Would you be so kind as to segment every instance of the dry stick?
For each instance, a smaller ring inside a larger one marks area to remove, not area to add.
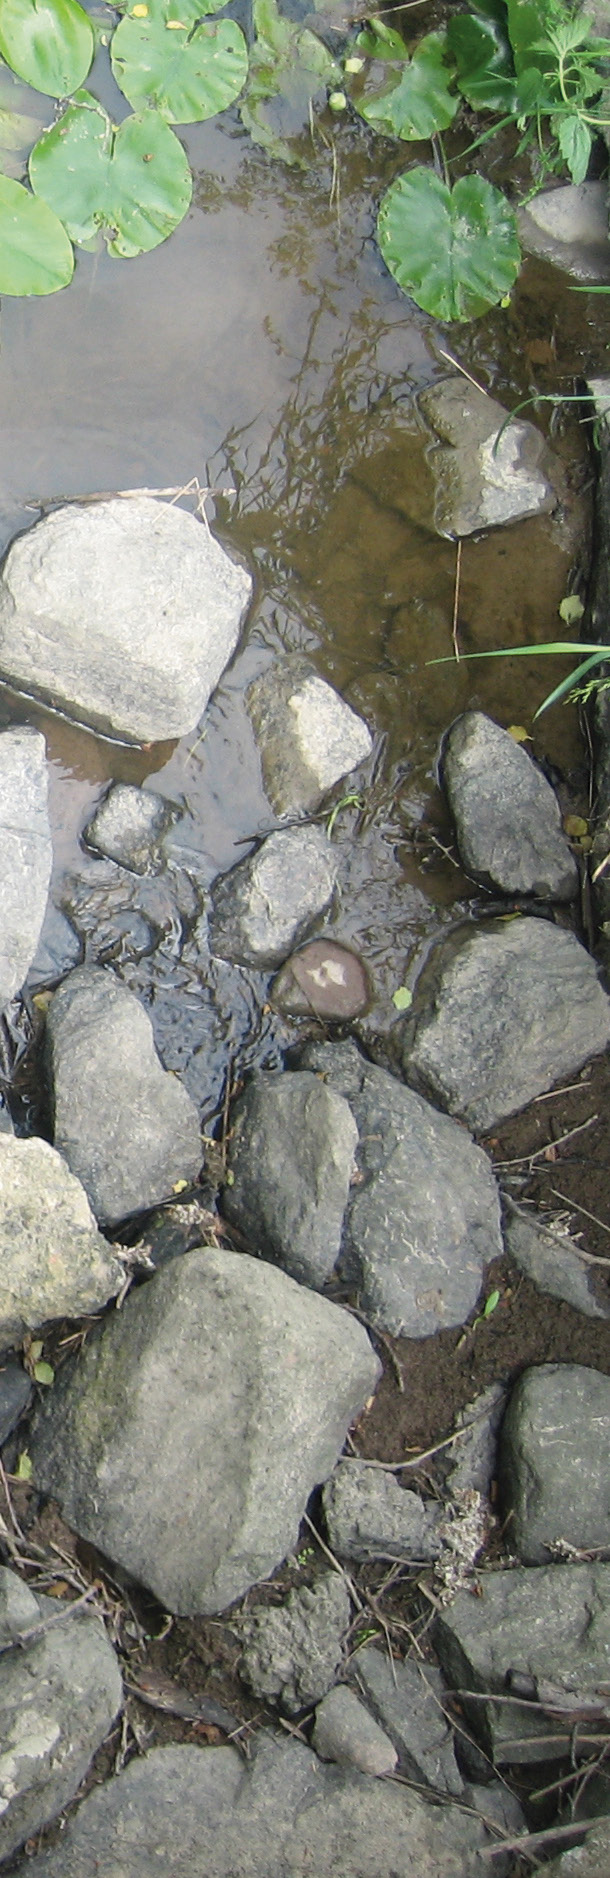
[[[67,1621],[78,1608],[82,1608],[95,1595],[96,1587],[89,1587],[87,1591],[58,1612],[14,1636],[7,1642],[0,1645],[0,1656],[13,1650],[26,1647],[31,1643],[38,1641],[49,1629]]]
[[[498,1161],[493,1164],[495,1169],[504,1169],[515,1166],[530,1164],[534,1161],[544,1157],[550,1148],[554,1149],[563,1144],[598,1121],[600,1116],[594,1114],[584,1122],[567,1131],[555,1139],[548,1142],[538,1149],[524,1155],[505,1161]]]
[[[554,1099],[567,1093],[585,1091],[590,1085],[590,1079],[588,1077],[582,1081],[574,1084],[552,1089],[546,1092],[543,1092],[533,1099],[537,1103]]]
[[[575,1210],[580,1212],[591,1221],[607,1233],[610,1233],[610,1226],[604,1222],[580,1203],[574,1200],[570,1200],[555,1189],[551,1189],[552,1194],[561,1200],[568,1211]]]
[[[17,1519],[14,1509],[8,1485],[7,1475],[2,1461],[0,1459],[0,1480],[5,1499],[7,1511],[16,1537],[23,1545],[27,1549],[27,1540]]]
[[[462,545],[462,539],[458,538],[456,545],[456,557],[455,578],[452,623],[452,641],[456,663],[460,661],[460,654],[458,638],[458,627]]]
[[[349,1462],[358,1460],[359,1464],[385,1471],[396,1471],[410,1469],[417,1469],[421,1464],[452,1445],[467,1434],[477,1423],[487,1415],[488,1410],[481,1410],[466,1424],[430,1448],[415,1455],[412,1459],[396,1461],[390,1463],[364,1457],[357,1454],[343,1457]]]
[[[306,1512],[303,1517],[317,1543],[333,1567],[343,1578],[357,1607],[361,1614],[365,1615],[365,1608],[354,1582],[349,1573],[343,1568],[334,1554],[323,1539]]]
[[[449,353],[442,348],[438,348],[439,356],[443,358],[449,363],[479,391],[485,396],[489,395],[471,373]]]
[[[582,1821],[555,1827],[502,1841],[502,1843],[495,1846],[480,1848],[478,1857],[489,1858],[497,1857],[502,1853],[515,1851],[519,1854],[549,1845],[556,1841],[568,1842],[584,1835],[596,1825],[596,1820],[586,1822]]]

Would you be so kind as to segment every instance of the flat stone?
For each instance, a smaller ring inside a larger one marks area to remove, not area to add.
[[[311,928],[330,905],[337,879],[337,857],[322,829],[305,827],[278,832],[267,838],[258,850],[215,884],[210,932],[211,951],[222,958],[267,970],[279,966],[293,947],[307,936]]]
[[[608,1476],[608,1449],[610,1441],[610,1378],[591,1368],[568,1363],[544,1365],[525,1371],[514,1386],[502,1426],[500,1448],[500,1478],[505,1508],[511,1512],[510,1542],[526,1564],[547,1564],[558,1541],[577,1548],[610,1548],[610,1494]]]
[[[310,1017],[314,1015],[326,1021],[345,1022],[361,1014],[371,999],[371,988],[367,971],[362,961],[346,947],[324,937],[310,942],[287,960],[274,980],[269,993],[271,1003],[285,1015]]]
[[[0,1349],[20,1342],[27,1331],[41,1326],[49,1319],[78,1317],[96,1311],[121,1289],[125,1272],[96,1226],[84,1188],[57,1151],[38,1137],[18,1138],[2,1133],[0,1137]]]
[[[500,927],[487,922],[435,950],[416,985],[414,1004],[405,1025],[404,1068],[405,1079],[477,1131],[486,1131],[561,1080],[571,1078],[589,1058],[603,1051],[610,1040],[610,1002],[599,981],[595,962],[571,932],[527,915]]]
[[[350,1623],[351,1609],[347,1588],[339,1574],[332,1572],[321,1575],[313,1586],[291,1592],[283,1605],[276,1607],[263,1607],[246,1620],[241,1628],[244,1643],[239,1672],[259,1698],[277,1704],[286,1715],[294,1715],[318,1702],[334,1683],[342,1664],[342,1644]]]
[[[333,1272],[339,1253],[358,1136],[357,1126],[348,1103],[309,1071],[291,1073],[261,1073],[254,1077],[232,1111],[228,1164],[229,1179],[224,1189],[223,1208],[227,1219],[238,1227],[249,1249],[277,1262],[301,1283],[321,1287]]]
[[[506,1405],[508,1391],[505,1383],[497,1382],[490,1385],[460,1411],[456,1418],[455,1429],[462,1432],[449,1451],[448,1490],[453,1500],[457,1494],[475,1492],[490,1500],[497,1462],[497,1443],[499,1430]]]
[[[136,874],[159,872],[165,862],[160,844],[174,817],[172,806],[166,799],[152,791],[142,790],[129,785],[114,784],[84,829],[84,836],[89,846]]]
[[[510,1201],[505,1200],[504,1238],[509,1256],[541,1292],[558,1298],[591,1318],[607,1318],[610,1314],[610,1305],[599,1302],[591,1285],[591,1267],[580,1258],[578,1245],[567,1233],[561,1232],[536,1214],[523,1212]]]
[[[443,749],[442,776],[456,828],[460,856],[467,872],[487,887],[494,887],[507,894],[533,894],[542,899],[563,900],[573,898],[578,890],[578,869],[562,830],[559,805],[550,784],[520,743],[481,711],[467,711],[452,724]]]
[[[11,545],[0,582],[0,673],[7,683],[107,736],[138,744],[180,737],[195,727],[236,646],[253,587],[249,573],[230,557],[201,523],[180,508],[145,496],[66,505],[52,512]]]
[[[517,211],[520,238],[526,251],[549,261],[578,281],[610,282],[610,260],[608,254],[608,219],[607,184],[602,181],[585,181],[579,184],[568,184],[556,189],[544,190],[530,200],[527,207]]]
[[[389,1661],[387,1655],[373,1644],[359,1650],[351,1660],[351,1669],[356,1685],[373,1710],[376,1718],[397,1748],[400,1766],[408,1777],[443,1792],[456,1795],[462,1793],[463,1783],[455,1758],[452,1731],[443,1711],[445,1688],[439,1671],[429,1663],[418,1663],[410,1656],[402,1662]]]
[[[400,1486],[394,1475],[361,1462],[344,1460],[333,1472],[323,1491],[323,1507],[331,1548],[341,1557],[365,1561],[375,1557],[431,1561],[438,1557],[442,1547],[439,1528],[443,1515],[442,1503],[424,1502],[420,1495]]]
[[[273,664],[247,688],[246,701],[261,754],[264,788],[275,813],[280,815],[304,813],[316,809],[326,793],[370,756],[373,745],[368,727],[331,686],[317,675],[308,660],[298,655],[290,655]]]
[[[52,846],[47,806],[48,786],[45,741],[41,734],[25,725],[0,733],[0,1011],[5,1009],[14,995],[23,985],[37,950],[46,908],[52,864]]]
[[[520,419],[508,421],[506,409],[460,374],[453,374],[426,388],[418,397],[419,408],[439,441],[430,449],[429,460],[437,488],[435,520],[439,534],[460,537],[551,510],[558,500],[553,485],[555,462],[542,436],[533,425]]]
[[[77,1366],[63,1368],[39,1408],[31,1449],[36,1483],[59,1499],[68,1523],[153,1591],[169,1610],[183,1614],[219,1612],[268,1575],[296,1545],[300,1520],[313,1488],[327,1478],[341,1451],[349,1425],[361,1411],[378,1382],[380,1367],[364,1328],[344,1310],[299,1286],[282,1272],[247,1255],[208,1247],[183,1254],[131,1295],[88,1344]]]
[[[108,970],[83,966],[71,974],[55,994],[48,1009],[46,1036],[47,1062],[52,1095],[55,1143],[85,1188],[99,1223],[112,1224],[170,1197],[178,1180],[192,1181],[201,1169],[202,1151],[197,1108],[178,1079],[163,1069],[155,1050],[150,1018],[136,997]]]
[[[312,1739],[312,1744],[320,1758],[340,1765],[358,1768],[363,1773],[378,1777],[390,1775],[395,1771],[398,1761],[398,1754],[386,1732],[376,1723],[366,1707],[349,1687],[339,1684],[330,1690],[317,1707]]]

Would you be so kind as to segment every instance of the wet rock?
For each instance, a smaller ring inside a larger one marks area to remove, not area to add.
[[[11,545],[0,581],[0,673],[8,683],[106,735],[137,744],[180,737],[196,725],[234,650],[252,591],[251,578],[212,537],[211,532],[183,510],[148,497],[68,505],[52,512]]]
[[[490,1385],[460,1412],[456,1418],[455,1429],[464,1431],[450,1450],[450,1464],[448,1474],[448,1490],[453,1498],[460,1493],[477,1492],[490,1501],[493,1481],[496,1472],[498,1435],[507,1400],[508,1389],[503,1383],[497,1382]]]
[[[591,1268],[580,1257],[577,1243],[536,1214],[526,1214],[509,1201],[505,1201],[505,1217],[504,1234],[506,1247],[511,1259],[542,1292],[558,1298],[589,1317],[606,1318],[610,1315],[610,1305],[599,1302],[590,1283]]]
[[[257,1696],[277,1704],[286,1715],[294,1715],[318,1702],[334,1682],[341,1666],[343,1640],[349,1626],[351,1610],[348,1592],[342,1579],[334,1572],[321,1575],[313,1587],[291,1592],[283,1605],[275,1608],[262,1608],[244,1622],[241,1632],[245,1643],[239,1671]]]
[[[341,1271],[358,1290],[363,1311],[373,1322],[395,1334],[422,1338],[453,1324],[463,1324],[478,1299],[485,1267],[502,1250],[497,1187],[487,1158],[462,1128],[451,1122],[385,1070],[367,1063],[353,1043],[334,1045],[307,1044],[300,1059],[348,1101],[359,1127],[358,1178],[351,1190],[344,1229]]]
[[[246,701],[261,754],[264,788],[276,815],[286,815],[315,810],[327,792],[371,755],[372,739],[367,726],[330,685],[318,676],[307,659],[293,654],[271,665],[247,690]]]
[[[563,1758],[568,1750],[575,1710],[599,1701],[598,1683],[607,1681],[610,1668],[610,1564],[574,1564],[563,1567],[555,1565],[486,1573],[478,1578],[479,1597],[463,1590],[438,1618],[434,1638],[443,1670],[453,1689],[506,1696],[511,1691],[521,1699],[512,1703],[479,1700],[469,1703],[466,1695],[460,1695],[469,1724],[495,1763],[534,1762]]]
[[[403,1064],[405,1079],[477,1131],[485,1131],[579,1069],[589,1058],[603,1051],[610,1039],[610,1003],[599,981],[595,963],[572,933],[529,915],[492,929],[487,923],[446,946],[438,946],[417,983],[413,1008],[406,1023]]]
[[[401,1662],[391,1661],[377,1646],[368,1646],[359,1650],[351,1660],[351,1668],[357,1686],[397,1749],[401,1768],[408,1777],[445,1793],[462,1794],[463,1783],[455,1758],[452,1731],[444,1715],[443,1704],[446,1694],[441,1674],[430,1663],[416,1662],[412,1656]]]
[[[371,988],[365,967],[355,953],[331,940],[324,938],[312,941],[286,961],[272,984],[269,999],[284,1015],[307,1016],[315,1015],[327,1021],[345,1022],[364,1012],[371,997]]]
[[[0,1349],[20,1341],[26,1332],[54,1318],[75,1317],[97,1310],[120,1290],[124,1276],[123,1268],[98,1231],[84,1189],[57,1151],[39,1138],[19,1139],[0,1133]]]
[[[331,1548],[342,1557],[358,1560],[369,1560],[375,1557],[431,1561],[439,1556],[442,1543],[438,1530],[443,1514],[442,1504],[435,1502],[425,1503],[419,1494],[400,1487],[394,1475],[361,1462],[346,1460],[338,1465],[323,1490],[323,1506]]]
[[[535,894],[538,898],[560,900],[573,898],[578,888],[578,869],[562,830],[559,806],[551,786],[523,748],[513,737],[482,712],[468,711],[455,721],[448,734],[443,753],[443,780],[456,826],[460,855],[467,872],[483,884],[507,894]]]
[[[558,475],[553,458],[540,433],[529,423],[518,419],[508,422],[505,409],[462,375],[454,374],[432,385],[419,395],[418,403],[423,414],[439,441],[428,456],[437,487],[435,523],[439,533],[460,537],[551,510],[557,502],[552,480]]]
[[[608,254],[608,225],[607,184],[602,181],[585,181],[541,192],[529,201],[527,207],[518,211],[519,234],[525,250],[553,263],[578,281],[610,282],[610,262]]]
[[[37,949],[28,974],[28,984],[31,989],[56,983],[81,962],[82,956],[81,941],[66,915],[49,900],[47,905]]]
[[[175,1878],[234,1878],[242,1872],[250,1878],[320,1878],[379,1878],[379,1873],[416,1873],[418,1878],[483,1878],[490,1862],[479,1864],[478,1849],[486,1840],[482,1823],[453,1808],[447,1814],[405,1789],[379,1783],[355,1770],[326,1766],[297,1740],[279,1741],[262,1731],[246,1764],[235,1748],[165,1747],[134,1761],[106,1787],[93,1791],[67,1826],[59,1844],[26,1864],[30,1878],[92,1878],[118,1878],[122,1868],[133,1878],[156,1878],[165,1865]]]
[[[230,1222],[237,1225],[249,1249],[279,1263],[299,1282],[318,1288],[329,1278],[340,1252],[343,1221],[353,1170],[358,1131],[348,1102],[309,1071],[290,1074],[263,1073],[255,1076],[232,1111],[228,1169],[230,1179],[224,1190],[223,1209]]]
[[[500,1476],[505,1508],[511,1512],[511,1544],[526,1564],[548,1563],[558,1542],[573,1548],[610,1548],[610,1497],[608,1493],[608,1449],[610,1434],[610,1378],[584,1366],[551,1364],[524,1371],[513,1389],[502,1427],[500,1449]]]
[[[393,1774],[398,1762],[398,1755],[388,1735],[374,1720],[369,1711],[350,1688],[340,1684],[330,1690],[317,1707],[312,1739],[312,1744],[320,1758],[344,1766],[352,1766],[369,1775],[381,1777]]]
[[[322,829],[307,827],[302,829],[281,831],[267,838],[256,852],[221,879],[214,889],[210,937],[211,951],[223,958],[262,969],[277,967],[327,909],[334,893],[337,875],[337,857]]]
[[[610,1818],[602,1818],[593,1823],[587,1830],[586,1841],[581,1845],[571,1847],[544,1866],[545,1878],[606,1878],[610,1867]]]
[[[16,992],[21,989],[34,958],[42,930],[52,866],[52,844],[47,808],[47,774],[45,740],[39,732],[24,726],[0,733],[0,1011],[5,1009]]]
[[[85,840],[90,847],[137,874],[157,873],[165,864],[160,841],[171,825],[174,812],[170,803],[157,793],[122,784],[114,784],[84,829]]]
[[[344,1442],[346,1431],[376,1386],[380,1368],[364,1330],[349,1314],[301,1287],[283,1273],[252,1258],[207,1247],[176,1259],[126,1300],[72,1370],[63,1369],[39,1410],[32,1449],[36,1482],[60,1499],[67,1521],[156,1593],[169,1610],[185,1614],[219,1612],[272,1570],[295,1544],[300,1519],[312,1489],[329,1475]]]
[[[0,1369],[0,1448],[4,1445],[30,1401],[33,1394],[33,1386],[29,1376],[20,1363],[4,1358]]]
[[[37,1832],[72,1799],[121,1705],[122,1687],[117,1661],[98,1614],[82,1608],[57,1624],[58,1608],[55,1599],[34,1594],[12,1571],[0,1567],[0,1646],[3,1651],[0,1684],[0,1858],[5,1859],[21,1842]],[[50,1619],[50,1627],[39,1638],[19,1647],[18,1638]]]
[[[182,1083],[163,1069],[155,1051],[150,1020],[141,1003],[108,971],[83,966],[70,975],[51,1000],[47,1021],[47,1060],[52,1096],[55,1143],[86,1189],[98,1221],[111,1225],[170,1196],[178,1180],[193,1180],[200,1169],[202,1154],[198,1114]]]

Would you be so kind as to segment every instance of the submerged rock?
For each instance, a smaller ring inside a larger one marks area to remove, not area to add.
[[[371,997],[371,988],[366,970],[361,960],[351,950],[327,938],[311,941],[286,961],[271,986],[270,998],[275,1007],[286,1015],[319,1017],[328,1021],[345,1022],[364,1012]]]
[[[526,1565],[547,1564],[552,1557],[570,1557],[570,1549],[610,1549],[610,1501],[608,1493],[608,1450],[610,1439],[610,1378],[586,1366],[567,1363],[545,1365],[524,1371],[515,1385],[503,1420],[500,1445],[500,1481],[506,1512],[510,1512],[511,1543]]]
[[[224,1191],[223,1206],[227,1219],[238,1227],[251,1251],[279,1262],[298,1281],[320,1288],[330,1276],[340,1252],[343,1222],[359,1133],[348,1103],[309,1071],[292,1073],[261,1073],[252,1080],[232,1111],[228,1166],[229,1179]]]
[[[316,809],[325,794],[371,755],[373,741],[365,723],[327,682],[318,677],[307,658],[292,654],[274,664],[251,684],[246,694],[246,702],[260,749],[265,792],[277,815],[296,814]]]
[[[519,233],[525,250],[554,264],[579,281],[610,282],[610,258],[608,250],[608,202],[606,181],[587,181],[541,191],[518,211]]]
[[[48,1319],[74,1318],[98,1309],[120,1290],[124,1277],[123,1268],[98,1230],[84,1188],[57,1151],[39,1138],[19,1139],[3,1133],[0,1137],[0,1349],[21,1341],[27,1331],[42,1326]]]
[[[256,852],[221,878],[214,888],[210,936],[211,951],[222,958],[261,969],[277,967],[327,909],[334,893],[337,875],[337,856],[322,829],[306,827],[278,832],[267,838]]]
[[[152,791],[143,790],[129,785],[114,784],[85,827],[84,836],[89,846],[133,872],[139,874],[158,872],[163,865],[163,857],[160,847],[161,839],[170,826],[173,818],[172,805],[163,797]]]
[[[343,1640],[349,1627],[351,1610],[348,1592],[343,1580],[335,1571],[321,1574],[313,1586],[291,1592],[282,1606],[260,1609],[247,1618],[241,1630],[245,1643],[239,1671],[258,1697],[276,1703],[286,1715],[298,1714],[303,1708],[310,1708],[326,1694],[335,1680],[341,1665]]]
[[[437,488],[436,525],[440,533],[459,537],[554,509],[557,499],[554,482],[559,470],[542,436],[533,425],[520,419],[509,420],[503,407],[461,374],[453,374],[430,386],[418,396],[419,407],[439,441],[428,453]]]
[[[0,674],[5,681],[95,730],[130,743],[148,743],[182,736],[195,726],[234,651],[252,591],[251,576],[229,556],[203,525],[181,508],[144,496],[65,505],[47,516],[11,545],[0,580]]]
[[[25,725],[0,733],[0,1012],[23,985],[36,953],[44,921],[52,864],[52,846],[47,807],[48,786],[45,741],[40,733]]]
[[[560,810],[552,788],[520,743],[481,711],[468,711],[455,721],[448,734],[443,751],[442,776],[456,826],[460,856],[467,872],[488,887],[495,887],[505,894],[533,894],[542,899],[564,900],[574,897],[578,888],[578,869],[562,830]]]

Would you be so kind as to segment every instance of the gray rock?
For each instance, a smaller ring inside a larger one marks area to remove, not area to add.
[[[52,866],[52,844],[47,808],[47,769],[44,737],[35,730],[23,726],[0,733],[0,1011],[4,1010],[16,992],[21,989],[34,958],[42,930]]]
[[[150,1018],[136,997],[108,971],[83,966],[70,975],[51,1000],[47,1021],[47,1062],[51,1088],[55,1144],[84,1185],[99,1223],[111,1224],[170,1197],[177,1181],[194,1179],[200,1169],[202,1154],[198,1114],[193,1102],[178,1079],[163,1069],[155,1050]]]
[[[467,872],[486,885],[507,894],[534,894],[539,898],[561,900],[573,898],[578,889],[578,869],[562,830],[559,806],[549,782],[514,738],[481,711],[468,711],[455,721],[448,734],[443,753],[443,781],[456,825],[459,853]]]
[[[294,1715],[318,1702],[335,1681],[342,1663],[342,1644],[350,1622],[350,1600],[345,1584],[336,1572],[327,1572],[319,1577],[314,1586],[292,1591],[282,1606],[261,1608],[244,1622],[241,1633],[245,1642],[239,1671],[258,1697],[278,1704],[285,1714]]]
[[[174,812],[170,803],[157,793],[122,784],[114,784],[84,829],[84,836],[90,847],[138,875],[161,871],[164,859],[160,844],[172,821]]]
[[[165,1866],[174,1878],[309,1878],[389,1878],[392,1873],[429,1878],[479,1878],[490,1870],[477,1856],[486,1836],[480,1822],[452,1808],[447,1814],[402,1787],[381,1784],[354,1770],[325,1765],[297,1740],[277,1741],[263,1731],[247,1764],[234,1748],[165,1747],[134,1761],[110,1785],[93,1791],[67,1826],[59,1844],[26,1864],[31,1878],[93,1878],[125,1878],[156,1878]]]
[[[382,1777],[394,1773],[398,1762],[398,1755],[389,1737],[374,1720],[369,1711],[350,1688],[339,1684],[330,1690],[317,1707],[312,1739],[312,1744],[320,1758],[344,1766],[352,1766],[371,1776]]]
[[[607,1878],[610,1867],[610,1818],[602,1818],[587,1827],[587,1835],[584,1844],[570,1848],[543,1866],[545,1878]]]
[[[509,1842],[519,1835],[528,1833],[528,1825],[522,1808],[515,1794],[505,1782],[492,1781],[485,1784],[465,1784],[463,1795],[464,1803],[471,1806],[485,1818],[495,1821],[500,1829],[500,1837],[508,1837]],[[515,1852],[511,1851],[501,1854],[497,1845],[492,1865],[494,1878],[515,1878]],[[544,1867],[545,1875],[548,1868]]]
[[[578,281],[610,282],[610,262],[608,254],[608,225],[607,184],[602,181],[585,181],[577,185],[571,184],[543,191],[529,201],[527,207],[518,211],[519,234],[524,248],[559,267]]]
[[[391,1557],[429,1561],[438,1558],[442,1543],[438,1530],[443,1514],[442,1504],[435,1502],[425,1503],[420,1495],[400,1486],[395,1476],[362,1462],[346,1460],[339,1463],[323,1490],[323,1506],[331,1548],[341,1556],[357,1560],[369,1560],[374,1557]]]
[[[348,1313],[301,1287],[283,1273],[252,1258],[208,1247],[182,1255],[130,1296],[86,1350],[76,1369],[63,1369],[39,1411],[31,1450],[37,1482],[60,1500],[68,1522],[149,1587],[170,1610],[183,1614],[220,1611],[272,1570],[295,1545],[300,1521],[312,1488],[329,1476],[348,1429],[375,1387],[381,1370],[365,1331]]]
[[[322,829],[306,827],[278,832],[267,838],[256,852],[225,875],[214,888],[210,938],[212,952],[227,960],[264,969],[279,966],[296,944],[300,942],[330,905],[337,879],[337,857]]]
[[[76,1317],[97,1310],[121,1289],[125,1272],[97,1228],[85,1191],[58,1152],[44,1141],[35,1137],[23,1139],[0,1133],[0,1349],[21,1341],[25,1333],[53,1318]]]
[[[518,419],[508,422],[505,409],[460,374],[454,374],[431,385],[418,396],[419,407],[439,442],[430,450],[429,459],[437,489],[435,522],[439,533],[460,537],[551,510],[557,503],[552,481],[556,471],[553,458],[540,433],[529,423]]]
[[[195,726],[234,651],[252,591],[251,579],[193,516],[175,506],[144,496],[65,506],[52,512],[11,545],[0,582],[0,673],[8,683],[106,735],[137,744],[180,737]]]
[[[373,1710],[378,1721],[397,1748],[401,1767],[408,1777],[445,1793],[462,1794],[463,1783],[455,1758],[452,1731],[446,1719],[443,1707],[445,1691],[440,1672],[428,1663],[421,1663],[408,1656],[403,1662],[389,1661],[387,1655],[375,1646],[366,1646],[351,1659],[352,1674],[359,1689]]]
[[[500,1446],[500,1478],[505,1506],[511,1513],[511,1544],[526,1564],[548,1563],[556,1542],[563,1541],[574,1548],[610,1548],[610,1486],[608,1474],[608,1449],[610,1438],[610,1378],[596,1370],[573,1364],[549,1364],[525,1371],[514,1386],[502,1426]]]
[[[485,1131],[579,1069],[591,1057],[603,1051],[610,1039],[610,1002],[599,982],[595,963],[572,933],[543,920],[524,916],[499,927],[485,924],[445,947],[439,945],[417,983],[413,1007],[405,1026],[404,1073],[407,1080],[477,1131]]]
[[[506,1697],[511,1682],[518,1702],[468,1701],[467,1694],[459,1694],[468,1722],[495,1764],[561,1759],[569,1750],[574,1714],[583,1705],[599,1703],[598,1684],[607,1682],[610,1671],[610,1564],[573,1564],[488,1572],[478,1576],[479,1597],[463,1590],[436,1620],[435,1643],[443,1671],[454,1690]]]
[[[4,1359],[0,1368],[0,1448],[2,1448],[30,1401],[33,1394],[33,1385],[29,1376],[20,1363]]]
[[[511,1259],[542,1292],[558,1298],[589,1317],[606,1318],[610,1315],[610,1307],[598,1302],[590,1282],[591,1268],[582,1261],[577,1243],[567,1233],[561,1232],[536,1214],[525,1214],[508,1199],[505,1203],[505,1218],[504,1233],[506,1248]]]
[[[308,659],[293,654],[275,663],[251,684],[246,694],[246,702],[260,750],[265,791],[276,815],[295,814],[315,810],[330,789],[371,755],[373,741],[365,723],[324,680],[317,676]]]
[[[286,961],[274,980],[270,992],[270,1002],[284,1014],[310,1017],[314,1015],[326,1021],[345,1022],[362,1013],[371,999],[371,987],[366,969],[360,958],[348,948],[324,937],[307,944]]]
[[[347,1101],[308,1071],[292,1073],[261,1073],[252,1080],[233,1110],[228,1166],[229,1181],[224,1190],[224,1210],[228,1219],[238,1227],[251,1251],[277,1261],[299,1282],[320,1288],[330,1276],[340,1252],[342,1229],[359,1133]]]
[[[506,1404],[508,1391],[505,1384],[497,1382],[490,1385],[460,1412],[456,1418],[455,1428],[463,1431],[450,1450],[450,1464],[448,1474],[448,1490],[453,1499],[459,1493],[477,1492],[490,1501],[493,1479],[496,1471],[497,1439]]]
[[[35,1594],[9,1569],[0,1570],[0,1636],[3,1653],[0,1683],[0,1857],[2,1861],[23,1841],[55,1817],[73,1797],[122,1703],[122,1686],[117,1661],[98,1614],[82,1608],[59,1623],[56,1600]],[[19,1646],[19,1636],[48,1619],[55,1620],[39,1639]]]
[[[301,1062],[319,1072],[349,1103],[359,1128],[359,1176],[348,1205],[341,1265],[349,1282],[357,1286],[363,1310],[372,1321],[393,1334],[421,1338],[465,1320],[477,1301],[485,1268],[502,1250],[497,1187],[487,1158],[465,1132],[381,1068],[367,1064],[354,1044],[307,1045]]]
[[[41,986],[48,986],[58,982],[80,963],[82,958],[82,943],[66,915],[49,899],[36,952],[28,974],[28,986],[33,990]]]

